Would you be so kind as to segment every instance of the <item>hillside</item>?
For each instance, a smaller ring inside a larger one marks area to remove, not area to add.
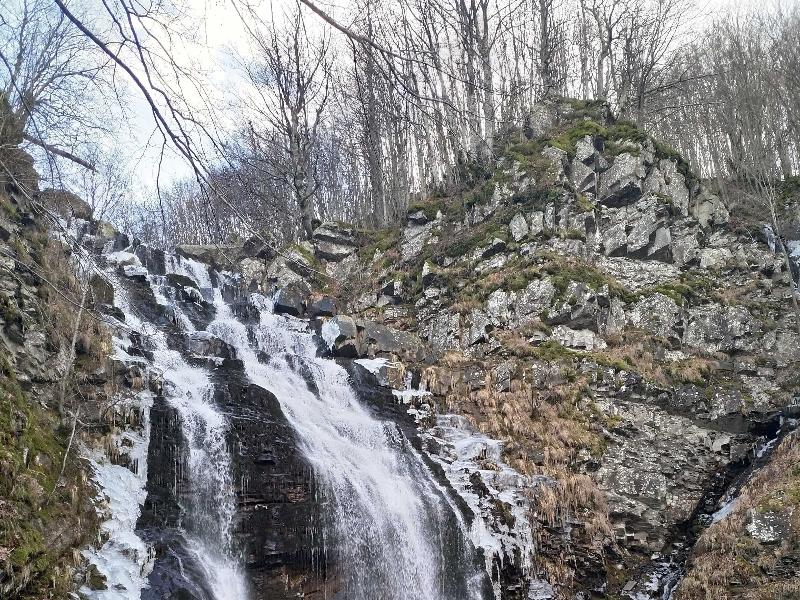
[[[403,227],[368,231],[332,221],[316,226],[311,240],[275,251],[256,237],[241,245],[153,248],[93,218],[87,204],[69,193],[39,189],[30,157],[19,152],[20,169],[0,189],[1,392],[9,410],[0,412],[0,589],[4,598],[269,598],[383,597],[392,600],[466,600],[786,598],[797,597],[800,556],[798,437],[800,340],[790,301],[791,273],[777,244],[752,216],[733,215],[707,184],[696,179],[681,157],[627,122],[614,121],[600,103],[564,102],[546,105],[497,145],[492,168],[473,168],[469,185],[428,196],[410,207]]]
[[[316,229],[312,242],[294,246],[277,256],[253,240],[240,258],[239,267],[252,288],[278,294],[277,310],[314,318],[332,356],[386,358],[378,379],[402,391],[410,381],[419,394],[399,392],[436,443],[435,411],[459,414],[483,434],[503,442],[501,461],[526,477],[534,542],[534,570],[561,598],[580,590],[609,596],[654,597],[675,584],[686,563],[689,572],[674,597],[695,598],[705,588],[727,598],[743,589],[753,597],[777,597],[767,590],[797,591],[789,569],[737,568],[746,562],[791,564],[799,555],[790,480],[777,485],[782,502],[743,502],[693,544],[727,497],[747,480],[752,464],[786,435],[775,460],[793,447],[800,343],[789,300],[789,275],[783,257],[743,227],[732,228],[725,204],[704,184],[697,181],[680,157],[628,123],[611,121],[598,104],[571,102],[545,107],[499,149],[496,169],[476,175],[473,187],[450,195],[435,195],[411,206],[404,228],[370,233],[331,223]],[[739,528],[728,535],[751,540],[737,550],[745,560],[709,576],[709,536],[722,527]],[[778,540],[761,536],[759,524],[774,518],[784,525]],[[187,253],[213,261],[213,248],[184,248]],[[506,573],[509,590],[518,584],[518,574]]]

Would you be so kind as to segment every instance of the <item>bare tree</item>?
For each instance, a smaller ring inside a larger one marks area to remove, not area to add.
[[[305,237],[310,238],[313,230],[312,222],[315,215],[315,200],[319,185],[314,157],[314,146],[318,137],[329,95],[331,62],[328,53],[328,42],[325,36],[315,39],[309,34],[298,4],[286,16],[287,26],[282,29],[275,25],[262,23],[259,29],[249,28],[260,55],[246,69],[257,95],[257,102],[250,104],[251,109],[263,118],[269,129],[267,133],[253,129],[253,133],[276,159],[272,163],[271,168],[288,183],[300,212],[300,219]],[[269,133],[278,133],[277,139]]]

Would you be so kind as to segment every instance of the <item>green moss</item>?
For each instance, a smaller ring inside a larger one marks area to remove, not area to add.
[[[68,461],[64,476],[69,485],[56,488],[68,433],[56,428],[54,416],[46,409],[28,400],[16,379],[14,370],[7,356],[0,353],[0,466],[5,474],[0,480],[0,498],[15,518],[0,520],[0,547],[11,548],[9,577],[18,576],[23,569],[30,570],[30,583],[24,592],[40,598],[39,591],[56,585],[56,592],[64,591],[66,582],[60,582],[54,571],[65,558],[54,553],[47,538],[65,527],[75,526],[78,511],[68,488],[86,491],[78,480],[78,465],[73,461]],[[86,540],[94,535],[94,525],[91,514],[82,524],[81,532]]]
[[[715,289],[714,283],[706,277],[689,274],[682,274],[680,279],[666,282],[662,284],[641,290],[636,295],[636,299],[648,296],[654,293],[660,293],[672,299],[676,304],[681,305],[685,302],[691,303],[699,301]]]
[[[586,284],[594,290],[598,290],[607,285],[609,292],[612,296],[620,298],[626,302],[631,302],[636,296],[615,279],[605,273],[586,263],[567,262],[557,255],[549,254],[550,261],[544,266],[544,270],[550,275],[558,297],[564,297],[571,282],[581,282]]]
[[[576,198],[577,206],[581,212],[592,212],[596,209],[595,204],[590,201],[586,195],[582,194],[578,194]]]

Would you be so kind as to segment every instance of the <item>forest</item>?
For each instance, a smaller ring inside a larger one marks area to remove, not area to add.
[[[239,31],[237,47],[224,43],[200,62],[204,40],[199,32],[218,27],[188,2],[63,3],[46,0],[23,0],[4,9],[0,29],[5,130],[16,128],[48,164],[47,178],[67,182],[88,199],[99,217],[121,224],[155,245],[219,243],[265,235],[275,245],[310,237],[313,221],[340,220],[374,228],[397,224],[411,204],[432,194],[449,195],[485,175],[490,160],[535,118],[537,106],[564,98],[607,104],[615,119],[639,126],[685,157],[699,177],[715,181],[721,190],[742,181],[768,186],[797,177],[800,139],[800,13],[794,3],[747,6],[724,5],[715,12],[691,0],[400,0],[357,0],[335,10],[311,0],[256,3],[232,0],[224,27]],[[156,174],[144,189],[133,173],[138,159],[155,166]],[[124,140],[117,125],[126,123],[140,134]],[[734,203],[749,202],[731,191]],[[213,73],[225,72],[224,85]]]

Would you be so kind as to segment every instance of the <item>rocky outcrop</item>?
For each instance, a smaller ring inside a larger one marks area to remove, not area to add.
[[[753,461],[754,449],[776,433],[776,422],[791,415],[796,401],[797,338],[787,298],[791,277],[775,248],[729,230],[725,203],[697,180],[679,157],[628,124],[573,118],[568,107],[558,105],[540,119],[530,142],[511,144],[491,178],[451,201],[439,198],[412,207],[394,249],[371,245],[359,253],[324,258],[358,274],[339,297],[338,316],[317,321],[323,345],[334,357],[359,359],[385,357],[398,364],[382,377],[404,399],[406,376],[428,394],[410,403],[417,416],[435,406],[455,407],[482,431],[505,441],[504,458],[531,476],[555,473],[553,486],[540,489],[531,502],[539,519],[532,526],[542,536],[538,563],[545,572],[554,564],[573,564],[574,586],[566,590],[562,570],[548,579],[555,597],[569,597],[577,591],[654,598],[674,582],[689,546],[715,510],[726,487]],[[550,512],[553,497],[566,506]]]

